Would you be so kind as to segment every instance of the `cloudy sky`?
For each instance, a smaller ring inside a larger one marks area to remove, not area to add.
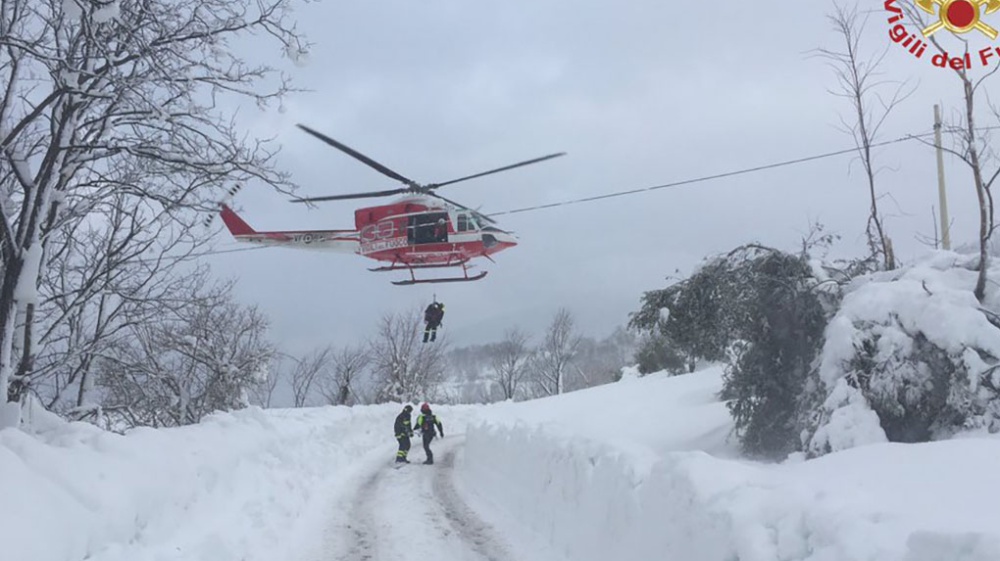
[[[826,19],[829,2],[756,3],[684,4],[657,1],[517,0],[472,2],[453,0],[350,2],[327,0],[301,6],[296,12],[301,30],[315,43],[304,66],[288,66],[296,85],[311,90],[287,99],[282,109],[253,114],[253,133],[277,135],[283,148],[279,164],[293,174],[302,197],[398,187],[396,183],[294,128],[295,123],[307,124],[420,182],[440,181],[559,151],[569,153],[562,158],[442,189],[442,194],[488,213],[666,183],[847,148],[852,140],[837,128],[850,106],[827,91],[835,82],[831,69],[810,50],[841,45]],[[835,255],[856,255],[863,251],[868,194],[857,162],[845,156],[780,169],[636,195],[505,216],[500,225],[518,234],[520,245],[483,264],[490,274],[479,283],[394,287],[389,276],[365,271],[373,262],[358,257],[271,248],[207,257],[219,274],[239,277],[240,298],[257,304],[273,319],[273,338],[295,352],[323,344],[357,342],[369,335],[382,312],[425,306],[434,295],[448,304],[444,333],[455,344],[487,342],[515,325],[537,333],[561,305],[572,309],[583,332],[601,337],[628,320],[643,291],[665,286],[669,275],[688,273],[705,256],[753,241],[793,250],[813,220],[842,235]],[[878,151],[886,226],[903,261],[927,251],[916,236],[933,234],[932,209],[938,197],[933,150],[912,141]],[[943,102],[947,116],[957,112],[960,89],[954,77],[890,45],[881,1],[862,0],[873,12],[864,46],[870,54],[891,46],[884,64],[886,80],[913,80],[919,89],[885,124],[884,139],[931,130],[934,103]],[[248,186],[236,197],[235,208],[256,229],[353,228],[354,201],[336,202],[309,209],[262,187]],[[957,161],[947,158],[954,240],[967,241],[975,237],[974,190]],[[225,231],[219,233],[219,249],[237,247]],[[360,206],[388,201],[360,200]]]

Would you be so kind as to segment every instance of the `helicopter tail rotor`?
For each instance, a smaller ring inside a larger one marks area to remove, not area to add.
[[[244,186],[240,184],[236,184],[228,190],[226,195],[222,199],[217,202],[218,210],[221,210],[227,207],[235,197],[235,196]],[[211,223],[215,216],[215,212],[207,215],[205,219],[203,220],[202,225],[207,228]]]

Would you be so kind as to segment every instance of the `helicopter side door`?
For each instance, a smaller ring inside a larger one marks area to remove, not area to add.
[[[415,245],[435,243],[447,243],[448,239],[448,214],[445,212],[427,212],[409,216],[409,222],[407,230],[408,234],[408,241]]]

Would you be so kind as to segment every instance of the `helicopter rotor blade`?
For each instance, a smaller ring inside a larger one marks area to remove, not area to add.
[[[487,221],[496,225],[496,221],[482,214],[477,211],[450,199],[447,198],[434,192],[429,192],[426,194],[440,199],[455,206],[468,211],[478,218],[482,218]]]
[[[426,187],[429,191],[444,186],[480,177],[505,171],[519,167],[537,163],[565,155],[567,153],[563,152],[521,162],[484,172],[456,179],[440,183],[431,184]]]
[[[349,147],[321,133],[301,124],[297,124],[296,126],[326,143],[358,160],[372,168],[389,177],[402,182],[411,187],[418,187],[419,185],[412,180],[396,172]]]
[[[462,209],[472,211],[472,209],[455,201],[449,199],[443,196],[433,192],[429,192],[425,194],[435,197]]]
[[[322,202],[327,201],[343,200],[367,198],[388,196],[406,193],[410,189],[402,188],[390,190],[369,192],[337,195],[292,199],[291,202],[302,203]]]

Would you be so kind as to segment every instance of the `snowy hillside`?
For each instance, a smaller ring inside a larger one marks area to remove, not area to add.
[[[983,561],[1000,559],[1000,531],[995,510],[1000,501],[1000,440],[979,437],[917,445],[873,444],[810,460],[767,465],[740,460],[727,437],[731,424],[725,406],[713,396],[722,382],[718,369],[674,378],[656,375],[532,402],[438,408],[447,436],[433,444],[438,463],[423,467],[419,441],[414,443],[411,465],[390,469],[395,446],[390,427],[398,405],[243,412],[216,415],[194,427],[135,431],[124,437],[101,432],[88,425],[45,423],[37,436],[6,428],[0,436],[0,543],[5,543],[4,558],[25,561],[185,560],[192,561],[367,559],[566,559],[576,561],[617,559],[778,560]]]

